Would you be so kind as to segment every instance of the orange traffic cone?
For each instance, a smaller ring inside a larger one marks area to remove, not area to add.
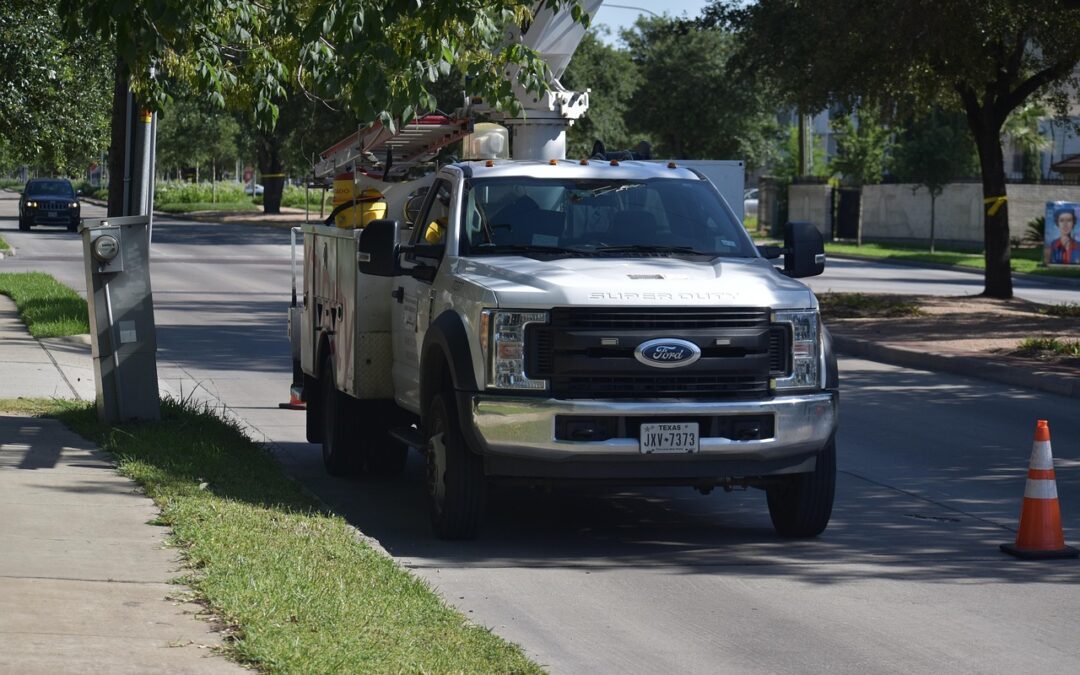
[[[1035,435],[1017,536],[1015,544],[1002,544],[999,549],[1021,559],[1041,559],[1076,558],[1080,553],[1077,549],[1065,545],[1062,527],[1051,448],[1049,427],[1047,420],[1038,420]]]
[[[303,399],[302,388],[294,385],[290,387],[290,401],[287,403],[279,403],[278,406],[283,409],[300,410],[306,410],[306,403]]]

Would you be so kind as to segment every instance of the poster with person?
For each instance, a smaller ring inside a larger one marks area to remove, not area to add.
[[[1080,204],[1069,202],[1047,202],[1046,209],[1044,243],[1044,263],[1048,265],[1080,265],[1080,232],[1077,227],[1078,217],[1080,213]]]

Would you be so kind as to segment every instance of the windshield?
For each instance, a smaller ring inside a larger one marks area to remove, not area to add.
[[[25,189],[26,194],[67,196],[68,197],[74,196],[74,191],[70,183],[66,181],[50,180],[38,180],[29,182]]]
[[[463,202],[462,255],[496,254],[516,251],[583,254],[660,253],[736,257],[752,257],[757,254],[744,229],[724,206],[718,194],[706,181],[661,178],[645,180],[615,179],[535,179],[516,177],[471,180],[467,185],[467,195]]]

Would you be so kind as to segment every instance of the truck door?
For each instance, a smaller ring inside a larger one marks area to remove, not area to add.
[[[395,277],[396,286],[393,292],[396,300],[393,313],[393,335],[394,351],[393,374],[395,394],[399,404],[408,409],[419,412],[419,368],[420,352],[426,331],[431,321],[434,297],[433,284],[435,273],[442,260],[451,219],[450,208],[452,189],[450,182],[440,178],[434,182],[412,228],[410,243],[434,246],[422,255],[411,253],[405,254],[402,267],[415,272]],[[416,274],[415,268],[427,268],[424,274]]]

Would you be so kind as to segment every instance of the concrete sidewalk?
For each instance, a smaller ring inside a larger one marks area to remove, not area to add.
[[[166,529],[148,524],[158,515],[157,507],[129,480],[118,475],[108,456],[55,420],[0,414],[0,673],[247,673],[210,649],[221,640],[210,624],[197,618],[200,606],[172,599],[185,593],[185,588],[169,583],[182,572],[177,552],[165,546]],[[85,377],[90,366],[87,347],[58,340],[50,351],[30,337],[7,298],[0,296],[0,397],[93,397],[93,382]]]

